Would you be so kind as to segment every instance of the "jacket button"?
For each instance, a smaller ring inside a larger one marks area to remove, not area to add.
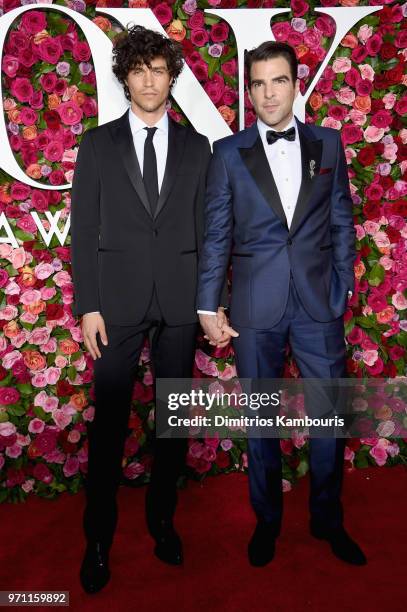
[[[291,246],[292,244],[292,239],[290,238],[288,239],[287,240],[287,245]]]

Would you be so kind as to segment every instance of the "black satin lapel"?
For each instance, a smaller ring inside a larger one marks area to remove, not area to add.
[[[290,234],[294,233],[307,209],[308,202],[312,191],[315,178],[319,172],[322,155],[322,140],[310,140],[299,128],[299,134],[301,150],[302,180],[293,218],[290,228]]]
[[[239,148],[239,152],[242,159],[265,199],[286,228],[288,229],[287,221],[276,184],[268,162],[260,136],[258,136],[252,148]]]
[[[123,117],[118,127],[111,130],[114,141],[118,148],[125,168],[128,174],[130,180],[149,216],[151,216],[150,206],[144,184],[134,145],[134,143],[130,127],[127,112]]]
[[[169,118],[168,129],[169,127],[168,138],[168,148],[165,171],[154,218],[156,218],[164,206],[169,196],[175,181],[176,175],[182,156],[184,148],[186,134],[187,130]]]

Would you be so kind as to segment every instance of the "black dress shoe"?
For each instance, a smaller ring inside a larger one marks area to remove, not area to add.
[[[248,555],[251,566],[260,567],[267,565],[274,557],[275,551],[275,541],[277,536],[275,526],[269,523],[260,521],[257,524],[251,539],[248,545]]]
[[[367,561],[366,556],[358,545],[349,535],[343,527],[330,530],[321,530],[311,524],[310,531],[312,536],[316,538],[328,541],[335,556],[344,561],[350,564],[359,566],[366,565]]]
[[[168,520],[161,520],[158,525],[153,528],[153,536],[156,542],[154,553],[160,560],[171,565],[181,565],[183,562],[183,556],[182,541],[173,526],[172,521]]]
[[[98,592],[106,585],[110,578],[109,561],[109,548],[105,546],[100,542],[96,542],[92,543],[88,543],[80,571],[80,580],[83,588],[87,593],[92,594]]]

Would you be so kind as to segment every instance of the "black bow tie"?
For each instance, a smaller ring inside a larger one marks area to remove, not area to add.
[[[268,144],[272,144],[278,140],[278,139],[283,138],[289,141],[294,141],[295,139],[295,129],[296,128],[292,127],[288,129],[289,130],[279,132],[273,130],[269,130],[266,132],[266,136]]]

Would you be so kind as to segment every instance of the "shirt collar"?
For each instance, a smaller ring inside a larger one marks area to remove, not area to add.
[[[269,130],[276,131],[273,128],[264,123],[259,117],[257,120],[257,124],[258,130],[263,141],[267,143],[266,132]],[[284,131],[288,130],[289,128],[294,127],[295,128],[296,138],[296,142],[298,139],[298,129],[294,114],[293,114],[292,118],[289,123],[288,123],[284,129]]]
[[[167,134],[168,132],[168,115],[165,111],[163,115],[159,120],[154,126],[149,126],[134,113],[130,106],[129,111],[129,117],[130,127],[133,134],[138,132],[146,127],[157,127],[157,130],[161,131]]]

